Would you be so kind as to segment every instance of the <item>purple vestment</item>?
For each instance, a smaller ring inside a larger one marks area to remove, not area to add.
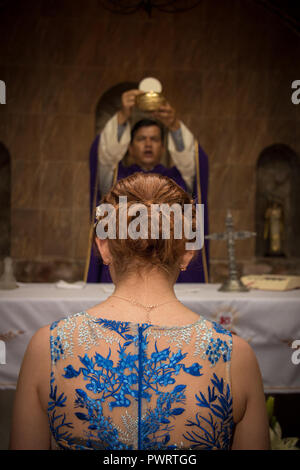
[[[204,235],[208,235],[208,211],[207,204],[208,182],[208,157],[199,145],[198,152],[199,172],[194,181],[193,196],[196,202],[204,204]],[[99,179],[98,174],[98,151],[100,135],[98,135],[91,146],[90,155],[90,202],[91,222],[94,223],[95,207],[100,203],[101,195],[101,190],[98,183]],[[93,283],[102,282],[112,283],[108,267],[102,264],[99,254],[97,254],[94,246],[92,246],[89,255],[89,265],[87,273],[87,282]],[[182,283],[190,283],[205,282],[203,254],[200,252],[195,260],[192,261],[186,271],[180,273],[177,282]],[[167,168],[159,164],[148,172],[153,173],[157,173],[172,179],[186,191],[187,187],[180,173],[176,167]],[[117,178],[118,180],[140,171],[145,172],[136,164],[126,167],[119,161]],[[209,247],[208,240],[205,240],[205,259],[208,271],[209,261]],[[201,193],[199,196],[199,187]]]

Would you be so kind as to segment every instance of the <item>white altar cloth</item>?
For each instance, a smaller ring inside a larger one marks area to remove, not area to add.
[[[300,290],[281,292],[252,290],[247,293],[224,293],[218,291],[219,285],[213,284],[177,284],[175,288],[176,295],[186,306],[210,320],[216,321],[248,341],[256,354],[261,370],[266,393],[300,393],[300,365],[292,363],[292,356],[295,351],[292,347],[293,342],[300,339]],[[30,339],[39,328],[69,315],[85,310],[106,299],[113,289],[113,284],[88,284],[81,288],[59,288],[54,284],[24,284],[17,289],[9,291],[0,290],[0,341],[5,349],[5,362],[0,356],[0,389],[15,388],[23,356]]]

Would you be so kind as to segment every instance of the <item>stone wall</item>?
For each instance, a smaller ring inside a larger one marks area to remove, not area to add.
[[[299,124],[300,108],[291,103],[291,82],[300,78],[300,38],[255,0],[203,0],[198,7],[188,12],[174,15],[154,11],[150,19],[143,10],[128,16],[115,15],[104,10],[96,0],[75,1],[64,0],[3,2],[0,18],[1,38],[0,77],[7,85],[7,104],[0,106],[0,140],[11,154],[11,255],[16,261],[18,279],[28,281],[76,280],[82,278],[87,250],[89,214],[89,183],[88,152],[95,134],[95,113],[98,101],[105,91],[119,83],[130,81],[137,82],[146,76],[155,76],[162,82],[165,94],[178,111],[180,117],[194,133],[209,156],[210,166],[209,205],[210,232],[224,230],[226,210],[231,209],[237,229],[255,230],[255,166],[262,149],[275,143],[288,144],[299,156],[300,150]],[[226,243],[211,242],[212,281],[222,277],[222,264],[226,258]],[[237,242],[236,253],[240,263],[253,263],[255,252],[255,240]]]

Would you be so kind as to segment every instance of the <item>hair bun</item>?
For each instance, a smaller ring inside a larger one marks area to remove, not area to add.
[[[185,251],[185,244],[188,240],[183,236],[179,239],[174,236],[174,217],[169,217],[170,229],[170,237],[164,238],[162,219],[164,215],[161,211],[159,214],[158,238],[154,238],[151,232],[152,222],[152,208],[154,204],[160,205],[165,204],[169,206],[174,204],[178,204],[183,208],[185,204],[191,204],[191,200],[188,194],[170,178],[157,174],[151,173],[145,174],[140,171],[126,178],[119,180],[100,202],[112,205],[116,211],[116,239],[110,238],[108,240],[110,252],[113,259],[114,268],[121,274],[130,270],[134,270],[139,267],[152,266],[156,266],[169,271],[179,267],[180,260]],[[127,231],[135,216],[128,215],[129,209],[130,208],[140,204],[147,208],[147,223],[146,227],[139,227],[144,238],[133,238],[129,237],[124,239],[118,237],[119,231],[119,213],[121,209],[120,200],[120,196],[126,196],[127,200]],[[183,213],[182,215],[182,225],[184,222]],[[100,221],[104,217],[99,217]]]

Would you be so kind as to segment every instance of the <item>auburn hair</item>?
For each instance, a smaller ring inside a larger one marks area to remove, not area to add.
[[[116,272],[121,275],[126,272],[135,271],[140,268],[155,266],[159,267],[169,272],[179,267],[181,258],[184,254],[186,250],[185,244],[192,241],[185,238],[184,229],[184,205],[193,203],[189,195],[173,180],[159,174],[138,172],[116,182],[109,192],[103,197],[100,204],[110,204],[115,208],[116,214],[116,239],[108,238],[108,244]],[[127,198],[127,229],[131,221],[136,217],[128,215],[130,207],[137,204],[142,204],[148,208],[148,239],[134,239],[129,237],[125,239],[119,238],[119,196],[126,196]],[[181,205],[182,219],[182,237],[178,239],[174,237],[174,216],[171,211],[170,224],[170,237],[163,239],[162,232],[162,216],[160,213],[159,224],[159,238],[151,238],[151,204],[166,204],[170,206],[177,204]],[[192,228],[195,232],[196,220],[194,203],[192,209]],[[96,219],[98,223],[106,216],[101,216]],[[95,237],[97,236],[95,226]],[[195,249],[195,257],[197,252]]]

